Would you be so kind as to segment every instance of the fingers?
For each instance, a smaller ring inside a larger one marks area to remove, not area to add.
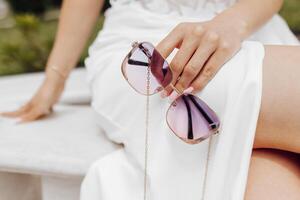
[[[202,90],[216,74],[222,66],[223,65],[232,57],[235,52],[232,52],[231,48],[225,44],[222,44],[217,50],[209,59],[205,65],[200,73],[190,85],[190,86],[194,88],[193,94],[194,93],[196,93]]]
[[[199,47],[196,51],[193,56],[185,66],[179,81],[177,82],[175,86],[179,91],[183,91],[188,88],[190,84],[199,73],[209,58],[215,51],[217,47],[218,43],[218,36],[215,34],[211,34],[203,37],[200,43]]]
[[[189,86],[195,88],[194,92],[200,91],[214,76],[225,62],[227,62],[239,49],[242,39],[238,34],[234,35],[231,29],[225,29],[219,21],[208,21],[201,23],[182,23],[172,30],[170,34],[158,44],[157,48],[164,58],[168,57],[176,47],[180,49],[179,50],[171,62],[170,66],[173,73],[173,78],[172,83],[179,92],[186,90]],[[160,95],[163,97],[169,96],[174,88],[170,86],[164,89],[166,90]]]
[[[32,109],[30,112],[26,113],[20,117],[21,121],[20,119],[20,123],[24,123],[34,121],[41,118],[49,113],[45,112],[44,112],[37,109]]]
[[[30,104],[32,103],[29,103],[27,104],[19,109],[19,110],[11,112],[7,112],[1,113],[2,116],[7,117],[15,118],[19,118],[18,122],[21,123],[23,123],[33,121],[41,118],[49,114],[50,114],[52,109],[48,109],[40,107],[37,107],[33,105]]]
[[[189,61],[190,59],[193,55],[197,48],[197,42],[196,40],[192,38],[185,39],[182,43],[181,47],[172,60],[170,64],[170,66],[172,70],[173,76],[172,85],[176,85],[175,84],[178,78],[182,72],[184,67]],[[170,86],[164,89],[166,90],[164,91],[163,96],[164,97],[170,94],[172,90],[172,87]]]
[[[163,58],[167,58],[172,52],[175,48],[177,48],[181,45],[183,38],[184,33],[183,28],[184,30],[185,23],[182,23],[178,25],[156,46],[156,48],[158,51],[163,57]]]
[[[30,106],[31,105],[27,104],[23,106],[22,107],[15,111],[10,112],[6,112],[0,113],[1,116],[12,118],[16,118],[22,115],[27,112],[30,108]]]
[[[0,115],[7,117],[12,117],[19,118],[18,122],[27,122],[39,119],[42,117],[51,113],[53,105],[57,102],[63,90],[64,86],[64,82],[58,82],[48,77],[47,77],[36,93],[27,104],[16,111],[3,113]]]

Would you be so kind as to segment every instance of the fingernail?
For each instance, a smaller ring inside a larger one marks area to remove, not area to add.
[[[160,95],[162,99],[163,98],[166,98],[168,94],[167,91],[163,90],[165,91],[162,91]]]
[[[170,95],[169,97],[170,101],[174,101],[178,96],[177,92],[173,91]]]
[[[191,87],[188,88],[182,92],[186,94],[187,93],[192,93],[194,89],[195,88]]]

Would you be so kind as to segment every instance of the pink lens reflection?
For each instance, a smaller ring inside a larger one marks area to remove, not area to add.
[[[167,122],[169,126],[176,135],[181,139],[188,143],[194,144],[200,142],[204,140],[215,133],[219,127],[220,123],[219,119],[216,115],[202,100],[195,96],[190,94],[184,94],[177,98],[171,105],[167,113]]]
[[[149,95],[156,93],[160,91],[169,84],[172,80],[172,73],[167,62],[165,60],[155,49],[150,43],[144,42],[145,43],[140,43],[138,47],[134,48],[130,53],[125,59],[122,66],[123,72],[128,81],[133,88],[139,92],[145,95],[147,94],[147,86],[148,66],[149,68]]]

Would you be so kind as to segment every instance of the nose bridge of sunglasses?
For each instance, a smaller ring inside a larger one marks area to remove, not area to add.
[[[181,92],[176,88],[175,88],[173,84],[170,84],[171,88],[176,92],[172,92],[170,96],[169,97],[169,102],[171,106],[175,106],[175,107],[177,106],[176,99],[180,96],[185,94]]]
[[[173,92],[169,97],[169,102],[172,106],[176,106],[177,104],[176,105],[176,100],[179,96],[184,95],[186,95],[191,94],[194,89],[191,87],[188,88],[182,92],[177,89],[173,84],[170,84],[170,86],[175,92],[175,93]]]

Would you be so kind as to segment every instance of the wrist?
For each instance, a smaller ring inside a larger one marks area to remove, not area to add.
[[[49,72],[47,73],[51,72],[55,73],[63,79],[67,79],[69,74],[69,71],[63,68],[59,67],[56,65],[49,65],[46,69],[46,73]]]
[[[213,20],[220,22],[218,23],[224,24],[228,27],[236,34],[243,40],[247,38],[251,33],[250,27],[248,21],[243,18],[239,9],[234,7],[232,7],[224,11],[215,17]]]
[[[47,83],[55,86],[59,86],[64,85],[68,77],[69,73],[66,73],[62,71],[57,67],[53,66],[49,66],[46,68],[45,75],[46,73],[45,82]]]

